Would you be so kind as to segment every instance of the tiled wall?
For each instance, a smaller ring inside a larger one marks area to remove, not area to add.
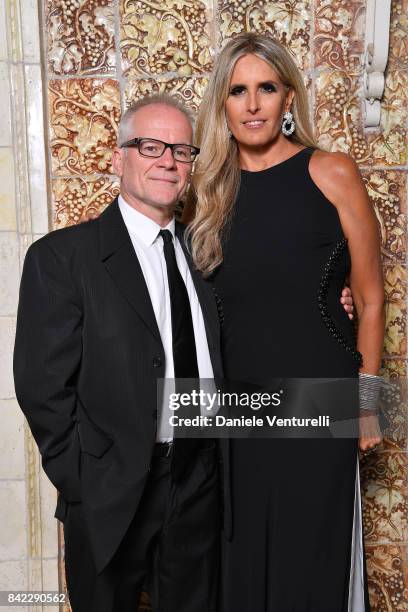
[[[255,0],[43,0],[25,0],[28,15],[38,7],[43,41],[41,74],[37,23],[20,10],[20,21],[10,17],[19,5],[19,0],[6,0],[6,18],[17,26],[9,35],[7,46],[0,35],[0,97],[6,100],[0,130],[0,236],[2,256],[12,270],[1,284],[7,286],[6,299],[0,310],[0,344],[8,356],[11,350],[17,289],[15,280],[25,246],[37,235],[45,232],[46,193],[40,180],[47,176],[53,228],[79,223],[98,214],[118,192],[118,182],[111,172],[110,159],[121,110],[132,100],[153,91],[166,91],[178,96],[195,111],[199,105],[215,55],[226,39],[244,29],[270,33],[280,39],[292,52],[308,87],[313,121],[320,145],[326,149],[350,152],[359,165],[380,224],[387,302],[387,323],[383,371],[393,378],[407,378],[406,272],[407,170],[408,0],[392,0],[390,51],[380,129],[364,130],[362,123],[362,66],[364,47],[365,0],[295,0],[277,1]],[[374,612],[408,611],[408,495],[407,488],[408,440],[406,398],[400,397],[382,450],[362,459],[365,531],[371,600]],[[0,373],[4,410],[13,416],[7,420],[21,462],[1,465],[0,484],[11,504],[28,505],[28,514],[16,513],[35,526],[42,506],[41,526],[52,512],[54,499],[37,493],[36,479],[27,475],[29,462],[38,462],[30,437],[26,434],[24,463],[19,433],[24,424],[15,407],[9,369]],[[46,121],[46,162],[42,166],[32,144],[42,141],[42,125],[35,127],[34,119],[42,115],[37,96],[31,106],[21,96],[21,89],[29,96],[41,93],[43,83]],[[27,131],[18,130],[20,109],[26,108]],[[28,219],[41,218],[40,229],[27,228]],[[22,161],[20,145],[28,135],[28,153]],[[31,555],[26,544],[18,549],[18,560]],[[30,176],[27,183],[13,184],[13,176]],[[9,529],[21,532],[25,525],[11,524]],[[37,539],[38,526],[31,529],[33,541]],[[24,202],[15,208],[13,194]]]

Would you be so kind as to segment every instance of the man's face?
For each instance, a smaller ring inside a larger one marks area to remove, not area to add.
[[[121,194],[129,204],[145,211],[150,207],[154,209],[161,209],[162,212],[172,210],[177,202],[185,192],[188,179],[191,173],[192,164],[175,161],[171,151],[168,147],[160,158],[151,158],[142,156],[136,146],[127,148],[116,148],[113,154],[113,170],[121,178]],[[157,103],[139,109],[133,117],[132,124],[134,129],[128,134],[129,140],[137,137],[157,139],[172,144],[192,144],[192,127],[185,114],[173,107]]]

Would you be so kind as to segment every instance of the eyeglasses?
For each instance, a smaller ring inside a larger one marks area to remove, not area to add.
[[[136,146],[140,154],[145,157],[158,158],[162,156],[167,148],[170,148],[175,161],[186,163],[192,163],[200,152],[199,148],[192,145],[180,144],[170,144],[156,139],[140,138],[134,138],[134,139],[127,141],[121,145],[121,148],[131,147]]]

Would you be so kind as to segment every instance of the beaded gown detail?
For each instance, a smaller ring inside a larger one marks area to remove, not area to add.
[[[241,171],[241,183],[234,210],[223,244],[224,261],[214,276],[213,282],[223,310],[223,353],[226,379],[265,385],[274,377],[342,377],[357,378],[361,356],[356,350],[353,326],[340,303],[340,294],[352,264],[337,211],[313,181],[308,170],[313,148],[307,147],[281,163],[260,172]],[[233,541],[223,543],[221,612],[370,612],[362,535],[357,438],[329,438],[265,439],[259,438],[231,439],[231,475],[233,530]]]

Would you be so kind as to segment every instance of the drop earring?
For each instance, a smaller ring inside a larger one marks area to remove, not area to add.
[[[290,136],[295,130],[295,122],[294,122],[292,113],[290,111],[286,111],[283,117],[282,128],[282,133],[286,136]]]

